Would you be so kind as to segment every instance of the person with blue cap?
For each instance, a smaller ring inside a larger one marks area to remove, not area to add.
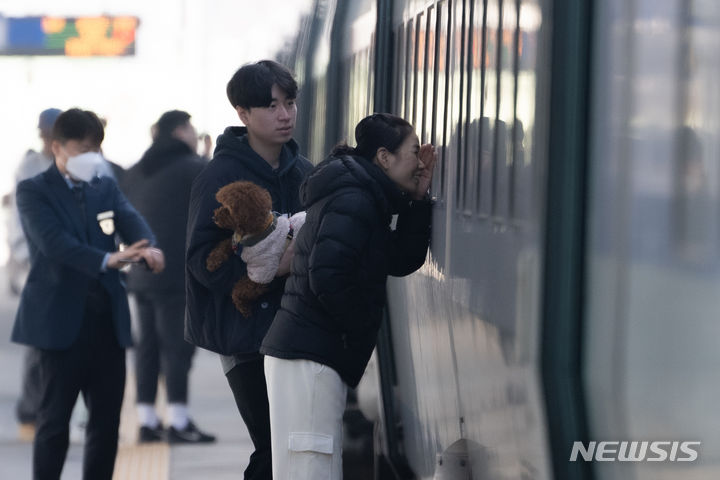
[[[39,153],[31,149],[26,153],[15,174],[15,182],[17,183],[25,179],[33,176],[47,169],[51,164],[53,160],[53,155],[50,148],[52,128],[61,111],[56,108],[48,108],[40,113],[38,124],[39,136],[42,141],[42,149]]]
[[[39,390],[39,371],[36,352],[34,348],[28,347],[24,361],[21,392],[16,405],[16,414],[20,427],[20,437],[29,441],[34,433],[34,425],[40,397]],[[14,190],[9,197],[11,204],[11,214],[8,218],[7,226],[9,254],[7,265],[8,276],[11,293],[18,295],[22,289],[29,270],[30,263],[27,242],[21,227],[18,211],[15,202],[15,195]],[[39,136],[42,141],[42,148],[39,152],[30,148],[24,155],[14,174],[15,186],[21,181],[34,176],[46,170],[53,162],[53,155],[51,149],[51,139],[52,129],[55,121],[62,111],[56,108],[47,108],[40,113],[38,122]]]
[[[52,132],[52,128],[55,122],[55,121],[62,111],[57,108],[49,108],[41,111],[39,118],[38,127],[41,131],[41,137],[45,140],[47,135],[50,135]],[[43,134],[46,137],[42,137]]]

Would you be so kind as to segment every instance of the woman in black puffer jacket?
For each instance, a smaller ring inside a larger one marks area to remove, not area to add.
[[[387,275],[404,276],[418,269],[424,262],[430,237],[431,207],[428,192],[436,159],[433,145],[420,145],[412,126],[401,118],[388,114],[374,114],[362,120],[355,129],[357,147],[339,146],[311,172],[300,188],[301,201],[307,210],[306,222],[295,240],[295,257],[280,308],[262,344],[270,403],[273,468],[275,480],[296,479],[341,478],[342,417],[347,386],[355,387],[361,378],[375,344],[385,302]],[[394,214],[398,220],[391,226]]]

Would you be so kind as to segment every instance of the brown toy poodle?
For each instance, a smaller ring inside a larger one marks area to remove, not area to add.
[[[218,226],[233,232],[232,236],[224,240],[211,251],[206,261],[206,266],[211,272],[216,270],[241,248],[241,258],[247,263],[247,275],[236,282],[231,294],[235,306],[245,317],[250,314],[254,301],[267,290],[267,286],[275,276],[280,260],[290,241],[304,223],[305,212],[298,213],[289,218],[273,214],[271,196],[266,190],[249,181],[237,181],[222,187],[215,196],[221,206],[215,210],[213,219]]]

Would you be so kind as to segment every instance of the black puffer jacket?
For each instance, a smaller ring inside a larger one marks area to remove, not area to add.
[[[412,273],[424,263],[430,236],[431,206],[429,201],[410,202],[377,166],[359,157],[329,157],[315,168],[301,188],[301,198],[307,210],[306,222],[297,237],[291,275],[287,283],[280,310],[262,344],[261,353],[285,359],[308,359],[327,365],[336,370],[349,386],[355,387],[361,378],[375,344],[386,298],[386,280],[388,275],[403,276]],[[394,213],[399,213],[395,231],[389,227]]]
[[[164,251],[165,259],[165,270],[159,274],[154,274],[145,268],[133,267],[127,275],[128,290],[135,292],[165,292],[182,293],[185,289],[184,275],[185,265],[185,239],[191,186],[194,179],[206,164],[191,149],[184,141],[169,137],[157,139],[138,162],[123,175],[121,187],[129,201],[147,221],[157,238],[157,246]]]
[[[193,182],[189,212],[186,257],[186,283],[187,303],[185,333],[186,340],[200,347],[226,355],[257,353],[261,342],[280,304],[285,280],[276,279],[269,285],[269,291],[258,299],[250,317],[245,318],[236,310],[230,295],[235,282],[246,275],[246,265],[239,256],[233,256],[213,273],[206,269],[206,260],[209,253],[220,241],[229,237],[233,232],[219,228],[213,221],[213,211],[220,206],[214,196],[221,187],[238,180],[250,181],[270,191],[275,212],[292,214],[302,210],[298,194],[300,184],[312,167],[309,161],[298,154],[297,144],[292,140],[283,146],[279,168],[275,170],[248,145],[245,127],[228,127],[218,139],[213,159]]]

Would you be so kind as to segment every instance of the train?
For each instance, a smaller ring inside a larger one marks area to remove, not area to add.
[[[374,356],[357,394],[373,424],[374,479],[634,479],[717,478],[720,473],[720,417],[717,413],[720,322],[720,201],[720,58],[720,8],[711,0],[310,0],[298,33],[276,56],[295,71],[299,82],[297,138],[305,155],[317,164],[339,142],[354,143],[353,128],[366,115],[379,111],[397,113],[415,126],[422,143],[435,144],[439,155],[431,192],[434,198],[432,239],[425,266],[407,278],[389,278],[387,314]]]

